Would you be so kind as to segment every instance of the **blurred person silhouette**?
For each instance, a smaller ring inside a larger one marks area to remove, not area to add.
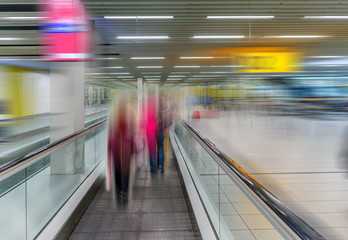
[[[142,113],[141,128],[146,138],[148,147],[150,166],[150,170],[153,175],[155,175],[157,171],[157,118],[158,100],[155,94],[155,88],[150,88],[148,92],[148,96],[144,102],[142,109]]]
[[[110,121],[109,132],[108,146],[109,160],[109,168],[113,171],[115,186],[116,195],[118,199],[126,200],[128,199],[129,181],[131,158],[136,149],[135,144],[136,128],[135,120],[135,116],[132,110],[130,99],[122,95],[115,105],[116,105],[114,112]]]
[[[171,126],[172,122],[172,113],[167,95],[165,95],[162,89],[161,89],[159,93],[159,102],[158,119],[157,124],[158,122],[157,136],[158,158],[158,168],[162,173],[164,172],[167,161],[168,144],[169,140],[169,127]]]

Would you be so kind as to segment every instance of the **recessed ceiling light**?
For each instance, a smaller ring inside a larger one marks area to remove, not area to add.
[[[281,35],[279,36],[264,36],[264,38],[320,38],[327,37],[329,36],[319,35]]]
[[[107,57],[103,58],[105,57],[101,57],[97,59],[104,60],[113,60],[118,59],[120,58]]]
[[[131,59],[136,60],[150,60],[161,59],[165,59],[165,57],[131,57]]]
[[[20,16],[16,17],[11,16],[7,17],[1,17],[0,19],[5,20],[35,20],[42,19],[42,17],[32,16]]]
[[[271,19],[275,17],[273,16],[252,16],[246,15],[248,16],[207,16],[207,19]]]
[[[163,68],[163,66],[137,66],[137,68]]]
[[[305,58],[347,58],[348,56],[308,56]]]
[[[173,16],[104,16],[105,19],[173,19]]]
[[[215,57],[180,57],[180,59],[212,59]]]
[[[117,39],[167,39],[170,37],[166,36],[117,36]]]
[[[200,66],[196,65],[194,66],[174,66],[174,68],[200,68]]]
[[[113,66],[111,67],[101,67],[103,68],[107,68],[120,69],[125,68],[121,66]]]
[[[0,41],[14,41],[21,40],[25,40],[25,38],[21,38],[7,37],[2,37],[1,36]]]
[[[348,19],[348,16],[304,16],[304,19]]]
[[[202,35],[200,36],[194,36],[191,38],[198,39],[237,39],[244,38],[244,35]]]
[[[234,73],[232,72],[222,71],[220,72],[217,71],[213,72],[200,72],[198,73],[205,74],[221,74],[230,73]]]
[[[214,65],[212,66],[205,66],[208,67],[219,68],[222,67],[220,68],[225,67],[236,67],[236,65]]]
[[[118,75],[127,75],[131,73],[123,72],[116,72],[114,73],[106,73],[104,74]],[[103,74],[105,73],[100,73]]]

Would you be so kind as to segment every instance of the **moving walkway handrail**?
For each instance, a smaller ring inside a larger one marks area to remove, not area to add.
[[[241,167],[235,162],[220,150],[210,141],[205,137],[197,130],[188,123],[180,119],[184,126],[196,135],[218,158],[222,160],[223,163],[239,177],[242,181],[246,185],[267,205],[280,219],[296,233],[299,238],[307,240],[324,240],[325,238],[321,235],[308,224],[300,218],[271,193],[256,180],[251,176]]]
[[[57,141],[50,144],[44,146],[28,154],[23,157],[16,159],[10,162],[4,164],[0,166],[0,181],[9,174],[14,174],[15,170],[20,169],[18,168],[23,168],[24,165],[41,156],[45,156],[47,155],[52,151],[58,149],[72,141],[92,131],[106,123],[107,120],[103,120],[101,121],[96,123],[90,126],[80,130]]]

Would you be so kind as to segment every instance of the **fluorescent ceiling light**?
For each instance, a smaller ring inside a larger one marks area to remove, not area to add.
[[[107,58],[100,57],[102,58],[98,58],[98,59],[105,60],[110,60],[119,59],[119,58],[105,57]]]
[[[145,80],[149,81],[160,81],[162,79],[154,78],[149,78]]]
[[[212,59],[215,57],[180,57],[180,59]]]
[[[125,68],[121,66],[114,66],[112,67],[101,67],[103,68],[107,68],[120,69]]]
[[[104,16],[105,19],[173,19],[173,16]]]
[[[115,78],[134,78],[134,76],[118,76]]]
[[[348,57],[348,56],[308,56],[305,58],[344,58]]]
[[[209,67],[217,68],[224,67],[236,67],[236,65],[215,65],[213,66],[206,66]]]
[[[165,57],[131,57],[131,59],[136,60],[148,60],[161,59],[165,59]]]
[[[6,37],[2,37],[1,36],[0,41],[12,41],[21,40],[25,40],[25,38],[20,38]]]
[[[200,68],[200,66],[196,65],[194,66],[174,66],[174,68]]]
[[[348,16],[305,16],[304,19],[348,19]]]
[[[320,38],[327,37],[329,36],[319,35],[281,35],[279,36],[264,36],[264,38]]]
[[[220,72],[216,71],[214,72],[200,72],[198,73],[205,74],[221,74],[230,73],[234,73],[232,72],[226,72],[228,71]]]
[[[42,19],[42,17],[30,16],[13,17],[10,16],[8,17],[1,17],[0,19],[5,20],[33,20]]]
[[[167,39],[170,37],[166,36],[117,36],[117,39]]]
[[[167,78],[167,80],[171,81],[172,80],[181,80],[183,78]]]
[[[174,78],[181,77],[185,77],[185,75],[169,75],[168,78]]]
[[[273,16],[252,16],[246,15],[248,16],[207,16],[207,19],[272,19],[275,17]]]
[[[201,36],[194,36],[191,38],[198,39],[237,39],[244,38],[244,35],[203,35]]]
[[[193,75],[192,77],[204,78],[217,77],[226,77],[223,75]]]
[[[188,74],[192,72],[182,72],[178,71],[174,71],[170,73],[173,74]]]
[[[106,74],[119,75],[127,75],[131,73],[123,72],[116,72],[114,73],[105,73]],[[103,74],[104,74],[104,73],[100,73]]]
[[[137,66],[137,68],[163,68],[163,66]]]

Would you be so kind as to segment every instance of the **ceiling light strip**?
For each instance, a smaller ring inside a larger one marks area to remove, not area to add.
[[[197,39],[240,39],[246,37],[243,35],[195,35],[197,36],[193,36],[192,38]]]
[[[117,39],[167,39],[170,37],[166,36],[117,36]]]
[[[247,15],[245,16],[207,16],[207,19],[272,19],[275,17],[273,16],[251,16]]]
[[[173,19],[173,16],[104,16],[105,19]]]
[[[132,60],[156,60],[165,59],[165,57],[131,57]]]

